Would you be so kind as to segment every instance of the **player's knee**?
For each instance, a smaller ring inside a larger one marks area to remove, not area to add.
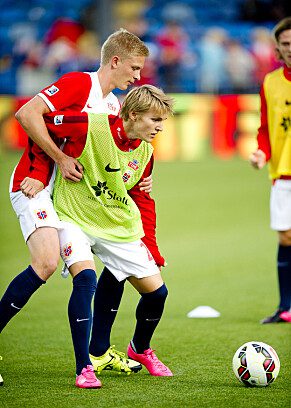
[[[53,258],[48,257],[43,259],[42,259],[32,262],[32,266],[41,279],[46,280],[55,272],[58,266],[58,262],[59,260],[57,257]]]
[[[164,306],[168,293],[167,287],[164,283],[161,287],[152,292],[142,294],[142,295],[136,310],[136,316],[137,320],[141,319],[145,319],[149,317],[149,315],[155,318],[160,319],[164,310]]]
[[[158,290],[160,299],[161,299],[164,303],[168,295],[168,290],[165,284],[163,284]]]
[[[151,299],[158,303],[164,304],[163,303],[165,302],[168,295],[168,290],[165,284],[164,283],[161,287],[147,295],[150,295]]]
[[[83,286],[91,286],[96,289],[97,285],[97,281],[96,272],[92,269],[84,269],[78,274],[74,277],[73,281],[74,285]]]

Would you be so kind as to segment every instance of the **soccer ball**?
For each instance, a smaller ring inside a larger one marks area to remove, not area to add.
[[[234,355],[232,364],[235,375],[240,382],[247,386],[256,387],[265,387],[272,383],[278,376],[280,368],[280,363],[279,358],[275,350],[270,346],[262,342],[252,341],[244,344],[238,349]]]

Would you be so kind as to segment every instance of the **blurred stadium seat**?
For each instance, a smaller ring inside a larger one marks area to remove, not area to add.
[[[226,33],[226,41],[236,40],[244,47],[250,50],[252,45],[252,32],[258,26],[252,21],[243,21],[242,10],[243,0],[207,0],[207,6],[203,0],[186,0],[178,1],[154,0],[150,2],[144,1],[131,1],[130,13],[121,17],[121,11],[130,10],[123,1],[111,0],[115,10],[114,20],[116,28],[131,23],[125,19],[132,18],[132,14],[138,12],[147,24],[147,31],[144,35],[144,40],[157,46],[157,39],[167,23],[173,21],[179,24],[188,37],[185,46],[185,53],[181,55],[180,74],[180,79],[169,87],[166,91],[194,92],[203,91],[199,85],[199,71],[202,65],[201,56],[201,41],[213,27],[219,27],[224,29]],[[47,0],[0,0],[1,9],[0,18],[0,94],[8,94],[15,95],[28,88],[19,82],[26,76],[21,72],[27,68],[37,71],[35,77],[40,79],[45,70],[44,78],[51,77],[57,77],[66,71],[83,68],[79,61],[62,61],[61,65],[49,66],[45,57],[48,52],[47,34],[56,20],[61,17],[65,17],[73,22],[81,22],[86,30],[86,23],[90,16],[84,19],[83,10],[90,6],[94,8],[101,1],[83,0],[61,0],[54,2]],[[165,86],[163,69],[159,69],[161,62],[158,58],[155,62],[159,73],[156,77],[157,85]],[[231,92],[231,83],[213,92]],[[254,81],[253,85],[247,91],[256,93],[260,85]],[[275,21],[266,21],[260,24],[268,28],[274,25]],[[35,83],[35,90],[39,89],[42,83]],[[265,0],[270,5],[273,0]],[[79,49],[76,47],[77,60]],[[227,43],[225,47],[227,53]]]

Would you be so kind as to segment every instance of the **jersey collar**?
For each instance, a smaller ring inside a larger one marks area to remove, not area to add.
[[[285,76],[287,80],[291,81],[291,67],[287,67],[286,63],[285,65],[284,63],[284,76]]]
[[[129,139],[126,134],[123,125],[123,120],[119,117],[115,117],[117,116],[110,115],[109,118],[110,125],[113,137],[114,137],[115,142],[120,149],[124,151],[128,151],[133,150],[139,146],[141,142],[139,139]]]

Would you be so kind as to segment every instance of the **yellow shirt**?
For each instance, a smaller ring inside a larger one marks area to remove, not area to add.
[[[280,68],[266,75],[263,86],[266,99],[267,107],[268,129],[271,148],[271,158],[269,162],[269,174],[272,179],[278,178],[283,175],[291,175],[291,82],[286,79],[283,72],[283,68]]]

